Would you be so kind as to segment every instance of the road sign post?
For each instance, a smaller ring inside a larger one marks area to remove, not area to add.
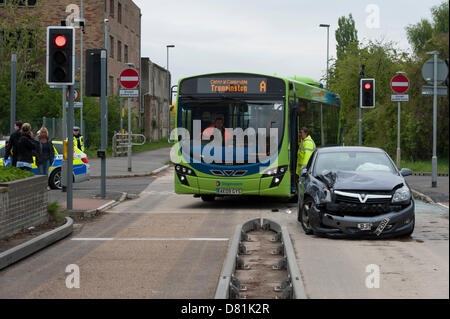
[[[448,68],[445,62],[439,59],[438,58],[438,51],[427,52],[427,54],[434,55],[434,57],[426,61],[422,69],[422,74],[424,78],[429,84],[433,84],[433,145],[432,168],[432,188],[437,187],[437,96],[446,96],[447,92],[441,89],[438,85],[439,84],[446,80],[448,73]],[[426,96],[430,96],[431,91],[429,86],[424,86],[422,89],[422,95]]]
[[[396,163],[398,168],[401,169],[401,101],[409,101],[409,95],[405,94],[409,88],[409,80],[405,75],[404,77],[404,72],[397,72],[395,76],[391,80],[391,88],[396,94],[391,96],[391,101],[398,101],[398,129],[397,144]]]
[[[140,82],[140,78],[138,72],[131,68],[126,69],[122,71],[119,77],[120,84],[126,89],[124,90],[120,90],[120,97],[127,97],[128,99],[127,104],[128,102],[128,149],[127,153],[128,161],[128,171],[131,172],[132,170],[132,138],[131,115],[131,109],[130,98],[139,96],[139,90],[134,90]]]

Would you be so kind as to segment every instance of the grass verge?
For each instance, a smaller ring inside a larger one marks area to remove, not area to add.
[[[414,172],[424,172],[431,173],[432,171],[432,163],[431,159],[427,161],[414,161],[402,160],[401,163],[401,168],[408,168],[412,170]],[[438,173],[449,173],[449,159],[439,159],[438,157]]]

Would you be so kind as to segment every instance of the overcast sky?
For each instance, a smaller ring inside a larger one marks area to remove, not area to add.
[[[176,47],[169,50],[169,66],[174,84],[180,78],[191,75],[213,72],[228,71],[237,71],[276,74],[282,76],[307,76],[319,81],[326,73],[327,28],[319,28],[319,24],[330,24],[330,57],[335,56],[335,34],[338,18],[351,13],[355,21],[359,40],[378,40],[382,39],[396,42],[399,49],[410,50],[406,37],[405,28],[408,24],[414,24],[422,18],[431,19],[430,8],[443,0],[385,0],[369,1],[347,0],[338,1],[324,0],[175,0],[133,0],[141,8],[142,18],[142,55],[166,68],[166,45],[173,43]]]

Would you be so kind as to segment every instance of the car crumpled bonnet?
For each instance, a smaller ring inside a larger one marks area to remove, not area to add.
[[[367,172],[335,171],[328,171],[326,170],[316,177],[310,175],[305,191],[313,197],[314,201],[318,204],[328,203],[332,201],[330,190],[335,189],[341,190],[364,191],[390,191],[405,184],[403,178],[388,172],[373,171]]]

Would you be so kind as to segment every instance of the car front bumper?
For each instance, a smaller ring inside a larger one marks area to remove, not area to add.
[[[336,238],[386,238],[399,236],[407,234],[413,230],[415,221],[415,207],[414,202],[412,199],[410,205],[401,210],[380,215],[374,217],[354,216],[339,216],[329,213],[325,210],[320,210],[316,208],[312,209],[309,218],[310,224],[315,234]],[[389,218],[389,223],[381,234],[377,235],[376,230],[379,225],[385,218]],[[372,224],[371,230],[362,230],[358,228],[358,224],[362,224],[368,223]]]

